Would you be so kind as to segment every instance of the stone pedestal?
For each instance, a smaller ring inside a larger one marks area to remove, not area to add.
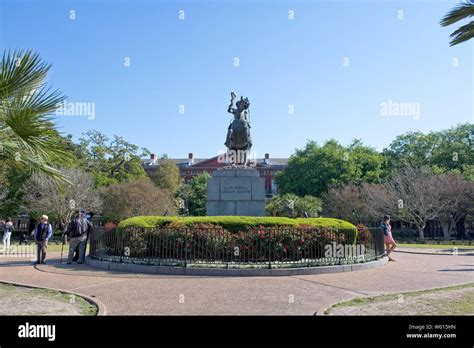
[[[229,167],[214,171],[213,177],[208,180],[207,189],[207,202],[206,207],[208,216],[234,216],[238,215],[245,216],[265,216],[265,199],[264,178],[259,177],[259,173],[256,169],[250,168]]]

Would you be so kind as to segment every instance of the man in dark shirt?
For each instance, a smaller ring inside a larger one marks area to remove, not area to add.
[[[67,264],[71,264],[74,254],[75,249],[78,248],[79,253],[79,257],[77,263],[81,265],[84,261],[87,241],[87,234],[88,230],[92,227],[92,224],[86,219],[84,211],[80,211],[77,215],[69,224],[66,233],[70,236],[69,251],[67,262]]]
[[[36,264],[45,264],[45,260],[46,256],[48,242],[52,235],[52,226],[48,222],[48,216],[42,215],[40,218],[40,223],[35,226],[34,233],[34,238],[37,245],[37,259]]]

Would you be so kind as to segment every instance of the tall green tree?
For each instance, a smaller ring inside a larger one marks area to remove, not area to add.
[[[111,140],[104,134],[96,130],[91,130],[84,134],[79,140],[76,157],[80,159],[81,166],[87,169],[93,176],[97,187],[105,186],[138,178],[147,177],[141,163],[140,157],[148,153],[148,150],[142,148],[142,154],[139,147],[127,141],[122,137],[116,136]]]
[[[447,26],[451,25],[460,21],[474,16],[474,3],[470,2],[465,2],[460,4],[459,4],[442,18],[440,22],[441,26]],[[450,43],[450,46],[456,45],[471,39],[474,37],[474,21],[470,21],[468,24],[463,25],[453,32],[450,36],[452,39]]]
[[[410,132],[397,136],[383,152],[389,164],[389,168],[393,169],[397,167],[408,165],[420,167],[423,166],[428,166],[435,172],[440,174],[450,172],[463,174],[465,178],[469,179],[474,174],[474,125],[467,123],[458,125],[449,129],[439,131],[435,131],[425,134],[421,132]]]
[[[183,183],[179,189],[176,195],[178,200],[180,200],[184,203],[183,207],[180,207],[181,213],[187,213],[192,216],[206,216],[207,186],[207,181],[211,176],[206,172],[204,172],[195,176],[194,176],[190,183]]]
[[[345,183],[359,183],[363,181],[373,182],[381,178],[384,174],[383,168],[384,160],[383,156],[374,149],[363,145],[360,140],[356,140],[348,146],[345,147],[334,140],[329,140],[322,147],[313,141],[309,141],[303,149],[296,150],[295,154],[290,157],[288,164],[284,171],[276,176],[276,182],[281,193],[293,193],[299,196],[304,196],[309,195],[318,197],[325,193],[330,186]]]
[[[163,189],[168,190],[172,193],[175,193],[180,186],[181,180],[179,169],[176,164],[172,159],[164,158],[159,161],[159,165],[155,176],[153,179],[157,186]]]

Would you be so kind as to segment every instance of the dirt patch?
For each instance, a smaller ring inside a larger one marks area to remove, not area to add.
[[[31,288],[8,284],[0,283],[0,315],[97,315],[97,307],[83,298],[75,295],[63,293],[57,291],[45,289]]]
[[[328,310],[330,315],[474,315],[474,286],[451,290],[444,290],[440,289],[435,291],[429,290],[425,292],[421,292],[393,295],[385,295],[368,298],[363,298],[357,299],[336,305]]]

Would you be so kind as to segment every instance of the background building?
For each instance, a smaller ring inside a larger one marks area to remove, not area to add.
[[[189,182],[193,177],[203,172],[207,172],[211,175],[216,170],[227,165],[226,163],[220,163],[217,156],[210,158],[195,158],[193,153],[189,153],[188,158],[178,159],[170,159],[175,162],[180,171],[180,175],[184,182]],[[261,177],[265,178],[265,190],[267,198],[271,198],[277,191],[274,179],[277,172],[283,171],[287,164],[288,160],[287,158],[270,158],[270,154],[266,153],[264,158],[257,159],[255,167],[259,172]],[[150,158],[142,159],[142,165],[146,173],[151,177],[155,176],[160,161],[155,154],[151,154]]]

